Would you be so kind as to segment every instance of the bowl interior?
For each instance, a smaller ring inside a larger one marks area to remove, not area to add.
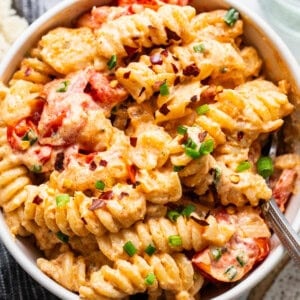
[[[234,7],[240,12],[244,22],[244,33],[246,42],[254,46],[258,51],[264,61],[264,67],[267,75],[271,80],[278,81],[282,79],[287,79],[291,85],[291,92],[290,97],[296,106],[296,112],[294,113],[293,122],[295,122],[295,141],[299,140],[300,132],[298,122],[300,92],[300,83],[296,76],[299,72],[296,61],[293,57],[288,49],[274,31],[260,18],[236,0],[229,0],[225,1],[217,0],[195,0],[191,3],[200,11],[204,11],[222,8]],[[32,47],[42,35],[50,29],[60,25],[72,25],[72,21],[81,14],[95,6],[108,4],[110,0],[75,0],[63,2],[49,11],[34,23],[27,30],[14,45],[0,66],[0,78],[3,82],[7,83],[28,49]],[[37,267],[35,263],[35,259],[40,256],[38,251],[27,241],[22,239],[15,239],[10,235],[2,214],[0,213],[1,238],[8,249],[22,267],[36,280],[51,292],[59,297],[63,299],[78,299],[77,295],[68,291],[53,281],[41,272]],[[273,245],[271,253],[265,261],[245,279],[237,285],[223,289],[215,289],[209,290],[206,298],[211,299],[215,297],[220,300],[231,299],[235,299],[252,287],[271,271],[283,255],[283,249],[279,244],[278,240],[273,235],[272,242]],[[300,191],[291,199],[286,212],[287,217],[297,231],[300,228]],[[300,143],[295,143],[294,148],[300,154]]]

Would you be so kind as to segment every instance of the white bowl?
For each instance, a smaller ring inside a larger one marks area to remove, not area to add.
[[[206,10],[235,7],[240,13],[245,23],[244,32],[247,42],[255,47],[259,52],[264,61],[264,66],[270,79],[276,81],[283,79],[288,79],[292,86],[292,92],[291,96],[294,103],[300,102],[300,82],[299,77],[300,71],[297,63],[287,47],[274,31],[257,15],[241,4],[239,0],[196,0],[192,3],[197,7]],[[100,0],[66,0],[46,13],[29,27],[27,30],[12,47],[0,66],[0,80],[7,82],[15,71],[24,55],[36,42],[40,38],[42,34],[59,25],[70,25],[72,20],[95,5],[101,5],[108,4],[110,1]],[[36,258],[39,256],[39,252],[30,244],[26,240],[12,237],[8,229],[2,214],[0,212],[0,236],[8,250],[28,274],[52,293],[62,299],[78,299],[79,296],[67,290],[52,280],[39,270],[35,262]],[[270,254],[264,262],[239,283],[229,289],[225,290],[218,289],[210,292],[205,298],[222,300],[231,299],[236,299],[243,294],[248,291],[264,278],[273,269],[283,256],[284,250],[274,235],[272,238],[272,249]],[[286,213],[287,218],[298,232],[300,227],[300,203],[296,194],[289,203]],[[295,120],[300,119],[296,115]],[[300,137],[295,137],[296,141]],[[297,150],[300,153],[298,145]]]

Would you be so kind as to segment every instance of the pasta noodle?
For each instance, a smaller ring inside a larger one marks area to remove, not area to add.
[[[268,135],[283,126],[285,118],[293,112],[294,106],[288,101],[289,83],[283,80],[277,84],[264,77],[259,53],[250,45],[244,46],[243,21],[232,7],[234,19],[228,24],[227,11],[196,12],[195,7],[174,5],[156,1],[148,5],[105,6],[94,8],[73,22],[75,28],[57,27],[45,33],[23,59],[7,85],[0,83],[0,205],[11,233],[16,236],[31,237],[42,254],[36,263],[42,271],[64,287],[75,292],[83,299],[127,299],[136,293],[147,293],[149,299],[199,299],[205,292],[206,280],[233,282],[242,278],[269,253],[270,232],[257,207],[260,201],[268,201],[272,193],[265,180],[273,167],[268,158],[262,157],[262,149],[268,142]],[[278,201],[282,210],[292,191],[299,165],[299,157],[293,154],[284,154],[276,159],[274,178],[280,173],[288,177],[287,193]],[[274,184],[279,195],[284,186],[280,181]],[[268,159],[267,165],[259,166],[260,159]]]

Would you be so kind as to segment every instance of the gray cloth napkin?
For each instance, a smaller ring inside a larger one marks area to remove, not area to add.
[[[0,241],[0,300],[57,300],[59,299],[50,293],[35,281],[19,266],[11,255],[7,251],[2,243]],[[19,15],[23,16],[31,23],[41,15],[47,7],[46,2],[52,2],[48,0],[15,0],[13,5]]]

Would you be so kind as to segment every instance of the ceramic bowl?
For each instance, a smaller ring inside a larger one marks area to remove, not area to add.
[[[259,52],[264,61],[264,68],[269,79],[276,81],[283,79],[287,79],[291,84],[292,90],[290,97],[294,103],[300,102],[300,72],[296,61],[285,44],[273,30],[255,13],[251,11],[238,0],[195,0],[191,4],[202,10],[211,10],[219,8],[226,8],[234,7],[239,11],[244,23],[244,33],[247,43],[254,46]],[[73,20],[93,6],[109,4],[109,1],[101,0],[76,0],[70,1],[66,0],[47,12],[31,25],[12,47],[2,63],[0,69],[0,79],[6,84],[18,66],[22,58],[29,49],[37,42],[40,37],[50,29],[60,25],[71,25]],[[40,254],[28,241],[11,236],[1,212],[0,213],[0,236],[8,250],[25,271],[44,287],[52,293],[60,298],[65,300],[78,299],[78,295],[74,294],[52,280],[40,271],[36,265],[35,260]],[[270,254],[263,263],[250,273],[247,277],[237,284],[229,288],[218,288],[211,291],[207,291],[207,295],[203,298],[224,300],[229,299],[237,299],[243,295],[264,278],[273,269],[283,256],[284,250],[276,238],[276,236],[272,236],[272,249]],[[300,230],[300,202],[297,195],[293,196],[288,205],[286,213],[287,218],[296,230]],[[298,116],[300,109],[296,107],[293,119],[295,123],[299,120]],[[296,144],[295,151],[299,152],[300,147]],[[294,140],[300,140],[299,136],[295,136]]]

